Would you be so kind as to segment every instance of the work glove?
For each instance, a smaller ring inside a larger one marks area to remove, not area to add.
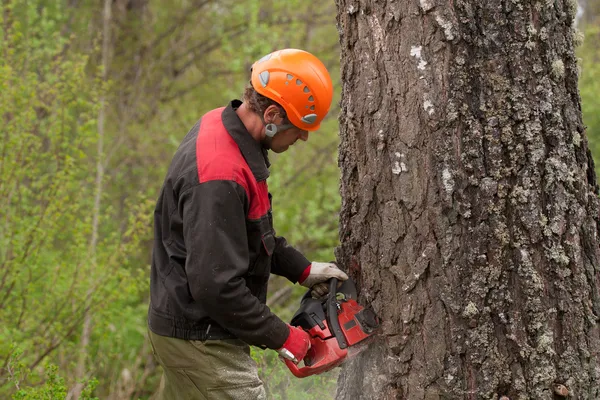
[[[332,262],[328,263],[318,262],[314,262],[310,264],[301,276],[306,278],[299,280],[301,285],[312,289],[311,294],[313,298],[319,298],[325,295],[329,292],[329,286],[327,281],[332,278],[336,278],[340,281],[344,281],[348,279],[348,276],[338,268],[336,264]]]
[[[277,351],[281,357],[290,360],[296,364],[303,360],[310,348],[310,337],[307,332],[300,328],[288,325],[290,333],[284,345],[279,349]]]

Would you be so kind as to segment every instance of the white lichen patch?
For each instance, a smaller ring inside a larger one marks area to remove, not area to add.
[[[452,175],[448,168],[445,168],[442,172],[442,182],[445,189],[447,193],[451,194],[453,192],[455,183]]]
[[[539,291],[537,292],[544,290],[544,284],[542,279],[539,274],[534,267],[531,257],[527,249],[521,247],[520,251],[521,255],[521,262],[518,268],[518,272],[520,276],[526,279],[527,285],[530,290]]]
[[[470,318],[476,316],[479,312],[479,311],[477,307],[473,302],[469,302],[463,311],[463,316],[466,318]]]
[[[527,31],[529,35],[533,36],[537,34],[537,30],[536,29],[532,24],[528,24],[527,29]]]
[[[421,58],[421,56],[422,46],[411,46],[411,48],[410,55],[414,57]]]
[[[451,41],[455,38],[454,31],[454,27],[452,23],[444,18],[443,16],[436,12],[435,17],[435,18],[437,22],[444,31],[444,34],[447,40]]]
[[[371,30],[376,51],[387,51],[385,40],[386,38],[384,32],[378,19],[376,15],[372,14],[367,20]]]
[[[508,324],[509,321],[506,314],[502,312],[498,313],[498,316],[502,322],[502,323],[507,324]]]
[[[423,11],[423,12],[427,12],[430,10],[434,7],[433,1],[431,0],[420,0],[420,6]]]
[[[546,188],[550,187],[557,182],[566,182],[572,184],[577,180],[575,171],[567,166],[560,158],[555,157],[551,157],[545,160],[545,168],[547,176]]]
[[[382,151],[385,147],[386,145],[385,136],[383,130],[379,130],[377,136],[377,149],[378,151]]]
[[[563,248],[559,245],[556,245],[548,249],[548,257],[555,262],[565,267],[569,265],[570,261],[570,259],[565,253]],[[569,272],[569,274],[567,276],[571,274]]]
[[[530,191],[524,187],[520,186],[515,186],[512,193],[511,192],[511,197],[517,202],[524,204],[528,203],[530,194]]]
[[[549,351],[553,353],[552,346],[554,341],[553,337],[553,333],[550,331],[545,331],[537,340],[537,344],[538,350],[543,351]]]
[[[452,122],[458,119],[459,114],[457,112],[455,104],[451,101],[450,100],[447,104],[446,109],[446,114],[447,120],[448,122]]]
[[[429,99],[425,99],[423,105],[425,111],[430,115],[432,115],[435,111],[433,104]]]
[[[413,318],[413,307],[411,303],[409,303],[402,309],[400,314],[401,316],[402,321],[404,324],[408,324]]]
[[[578,147],[581,145],[582,140],[581,135],[577,132],[576,131],[573,135],[572,141],[575,146]]]
[[[396,152],[395,155],[399,160],[395,161],[392,167],[392,173],[396,175],[398,175],[403,172],[408,172],[408,169],[404,161],[405,157],[405,155],[398,152]]]
[[[560,79],[564,77],[565,71],[565,67],[563,62],[561,59],[557,59],[552,63],[551,68],[551,73],[552,77],[556,79]]]
[[[410,56],[411,54],[411,56],[416,58],[418,62],[417,67],[420,70],[424,70],[428,63],[424,59],[422,56],[422,46],[411,46]]]
[[[532,265],[531,259],[529,253],[525,248],[521,248],[520,251],[523,265],[528,266],[526,267],[531,267]]]

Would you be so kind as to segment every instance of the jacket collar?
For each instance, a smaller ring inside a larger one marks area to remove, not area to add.
[[[268,169],[270,166],[267,150],[263,148],[261,144],[255,140],[247,130],[243,123],[238,116],[235,110],[243,103],[239,100],[232,100],[229,104],[223,111],[222,116],[222,121],[226,129],[238,146],[241,152],[257,181],[266,180],[270,174]]]

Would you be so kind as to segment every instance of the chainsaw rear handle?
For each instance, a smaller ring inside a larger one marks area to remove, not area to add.
[[[348,349],[341,349],[335,345],[335,340],[324,340],[317,337],[311,339],[311,347],[307,355],[304,359],[304,366],[300,367],[292,361],[284,358],[284,362],[293,375],[299,378],[303,378],[309,376],[326,372],[339,365],[346,359],[348,353]]]

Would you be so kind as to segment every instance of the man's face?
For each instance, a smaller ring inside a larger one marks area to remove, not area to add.
[[[298,140],[306,141],[308,140],[309,132],[294,126],[283,131],[277,132],[272,138],[265,136],[262,142],[263,146],[264,147],[273,151],[276,153],[281,153],[285,151]],[[268,117],[269,121],[279,126],[289,124],[289,121],[283,119],[275,106],[270,106],[265,113],[265,121]]]
[[[271,150],[276,153],[281,153],[285,151],[298,140],[307,141],[308,139],[308,132],[295,127],[293,127],[284,131],[277,132],[272,138],[266,137],[263,142],[263,146]]]

